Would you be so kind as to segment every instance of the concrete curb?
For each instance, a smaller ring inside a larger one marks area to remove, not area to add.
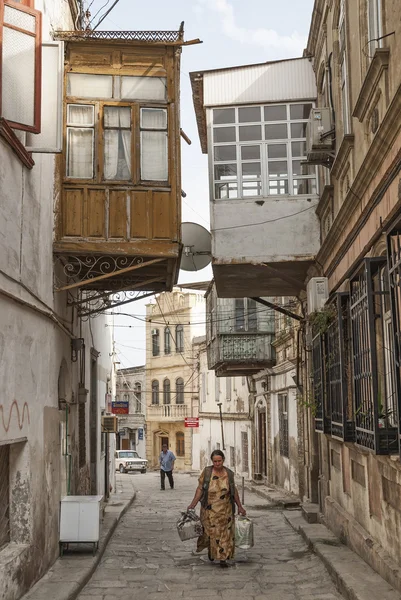
[[[343,544],[331,531],[321,524],[307,524],[299,512],[283,511],[284,517],[294,530],[301,534],[309,546],[322,561],[340,593],[348,600],[370,600],[375,597],[381,600],[401,600],[400,594],[392,587],[362,559],[348,547]]]
[[[52,598],[52,600],[75,600],[79,594],[91,578],[102,558],[109,541],[115,531],[118,524],[121,519],[133,503],[136,497],[136,491],[134,491],[132,496],[124,505],[119,512],[114,509],[108,513],[106,508],[105,516],[101,524],[99,547],[95,556],[90,559],[88,566],[81,566],[74,570],[68,563],[68,555],[57,559],[53,565],[45,575],[23,596],[21,600],[42,600],[45,598]]]
[[[294,508],[298,508],[302,501],[297,497],[291,494],[286,494],[282,490],[255,484],[246,481],[244,485],[244,489],[266,500],[276,507],[281,509]],[[236,479],[236,482],[239,492],[241,492],[242,486],[242,482]]]

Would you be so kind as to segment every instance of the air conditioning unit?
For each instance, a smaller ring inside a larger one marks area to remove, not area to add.
[[[333,142],[334,132],[331,117],[331,109],[327,107],[322,108],[312,108],[311,110],[306,132],[306,145],[307,163],[312,164],[321,164],[326,165],[332,161],[334,157],[333,148]]]
[[[152,337],[153,335],[157,335],[158,331],[157,329],[152,329],[151,332]]]
[[[103,433],[117,433],[118,429],[118,420],[116,416],[102,416],[101,421],[102,434]]]
[[[308,314],[318,311],[322,310],[328,298],[328,279],[325,277],[315,277],[310,279],[307,285],[307,304]]]

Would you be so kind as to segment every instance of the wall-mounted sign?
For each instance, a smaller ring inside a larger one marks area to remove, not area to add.
[[[144,438],[144,432],[143,428],[139,428],[138,431],[138,440],[143,440]]]
[[[185,420],[185,427],[199,428],[199,418],[197,417],[186,417]]]
[[[112,402],[112,414],[129,414],[129,402],[127,401],[119,401],[115,402]]]

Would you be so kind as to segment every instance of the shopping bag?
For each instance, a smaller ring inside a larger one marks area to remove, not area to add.
[[[235,547],[245,550],[250,549],[254,544],[253,527],[253,523],[250,518],[241,516],[236,518],[235,525]]]
[[[181,515],[176,524],[179,537],[183,541],[199,537],[203,532],[203,528],[200,519],[194,510],[187,510],[186,512],[182,512]]]

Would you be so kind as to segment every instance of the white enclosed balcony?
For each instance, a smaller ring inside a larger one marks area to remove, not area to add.
[[[158,421],[170,422],[175,421],[181,421],[188,416],[188,407],[184,404],[165,404],[161,405],[152,405],[148,406],[147,411],[147,420]]]
[[[318,201],[316,166],[306,164],[306,128],[316,95],[315,77],[309,60],[301,58],[264,64],[201,72],[191,73],[194,101],[202,150],[209,155],[209,168],[213,271],[219,297],[232,298],[259,296],[296,295],[303,289],[308,269],[313,263],[320,244],[320,231],[318,218],[315,212]]]
[[[215,286],[211,286],[207,294],[207,346],[208,368],[214,370],[217,376],[230,376],[251,375],[265,368],[275,366],[275,354],[272,345],[274,338],[274,311],[258,304],[250,298],[218,298]]]

